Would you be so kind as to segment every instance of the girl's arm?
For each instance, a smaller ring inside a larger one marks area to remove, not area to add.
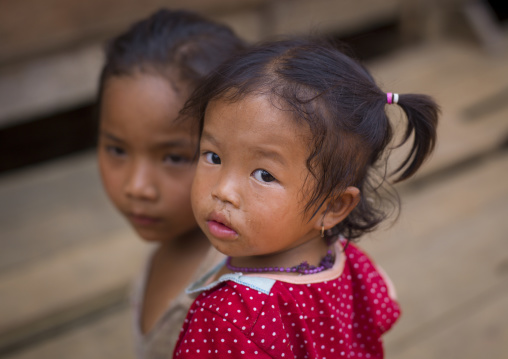
[[[377,269],[380,275],[384,281],[386,285],[390,299],[397,301],[397,296],[395,287],[391,279],[381,266],[376,266]]]

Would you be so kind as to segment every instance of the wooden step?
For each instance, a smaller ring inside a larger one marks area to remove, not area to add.
[[[135,359],[132,337],[132,325],[130,311],[126,306],[96,320],[90,321],[76,327],[70,329],[51,339],[39,343],[24,350],[13,353],[5,358],[14,359],[66,358],[81,359],[97,359],[101,358],[116,359]]]
[[[430,161],[425,164],[415,178],[421,178],[496,149],[508,140],[508,65],[507,56],[490,56],[480,51],[475,47],[446,42],[406,49],[379,60],[367,64],[386,92],[411,93],[423,93],[433,96],[443,110],[438,129],[438,139],[436,149]],[[390,112],[398,119],[401,115],[401,110],[396,107],[389,107]],[[408,146],[394,152],[394,160],[397,162]]]
[[[487,358],[492,359],[503,359],[507,357],[508,351],[508,327],[505,322],[508,315],[508,284],[506,281],[487,294],[485,298],[481,297],[476,301],[471,302],[469,306],[461,307],[461,311],[456,313],[452,316],[447,316],[448,323],[439,327],[430,327],[418,334],[419,339],[395,352],[391,352],[387,357],[395,359],[401,358],[422,359],[458,358],[467,359]]]
[[[57,160],[6,175],[0,176],[0,237],[2,241],[2,251],[0,251],[0,273],[47,257],[56,252],[92,241],[101,242],[102,236],[121,230],[128,230],[128,225],[113,208],[104,194],[100,181],[94,152],[92,151]]]
[[[486,348],[490,358],[500,359],[505,357],[504,342],[498,340],[508,329],[502,315],[506,312],[508,262],[506,255],[506,241],[508,210],[508,185],[502,176],[508,167],[508,153],[502,153],[490,159],[448,176],[426,188],[405,188],[402,194],[404,206],[400,220],[390,229],[361,240],[360,244],[389,274],[395,283],[403,310],[401,320],[386,337],[387,358],[442,358],[451,353],[460,353],[461,358],[477,358],[482,348]],[[110,314],[8,357],[12,359],[43,357],[70,357],[78,347],[77,358],[83,359],[101,357],[97,353],[112,353],[111,358],[117,358],[116,350],[127,358],[132,357],[132,353],[125,352],[125,345],[131,345],[131,326],[128,308],[124,308],[118,313]],[[461,342],[456,333],[464,334],[469,340]]]
[[[0,307],[0,352],[49,331],[57,329],[65,324],[123,302],[128,295],[131,283],[140,269],[148,248],[129,230],[108,235],[103,235],[100,242],[93,241],[87,244],[70,248],[48,256],[44,259],[0,274],[0,295],[2,305]]]
[[[496,288],[507,286],[508,264],[506,234],[508,230],[508,184],[505,177],[508,172],[508,153],[505,151],[477,165],[421,189],[405,190],[402,195],[403,205],[401,216],[393,227],[373,234],[362,240],[361,244],[390,275],[396,286],[403,311],[400,322],[387,336],[387,348],[390,358],[412,358],[412,348],[425,338],[441,345],[442,350],[453,347],[440,338],[440,334],[458,325],[465,318],[476,318],[476,312],[491,302],[508,299],[506,291],[499,293]],[[466,344],[476,348],[489,345],[488,338],[480,335],[476,340]],[[490,351],[498,350],[497,355],[489,358],[502,358],[501,347]],[[497,322],[506,333],[508,326]],[[424,353],[432,353],[433,349],[428,348]],[[472,355],[461,357],[476,358]],[[437,359],[443,356],[430,356]]]
[[[0,256],[0,353],[81,318],[86,317],[125,300],[131,283],[149,247],[143,244],[126,223],[111,206],[102,190],[98,174],[94,152],[86,152],[0,177],[0,237],[3,241]]]

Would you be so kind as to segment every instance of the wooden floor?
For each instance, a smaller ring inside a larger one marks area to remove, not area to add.
[[[442,105],[443,115],[439,130],[439,143],[435,154],[417,178],[398,187],[402,198],[402,213],[395,224],[363,239],[360,243],[390,275],[396,286],[403,311],[400,322],[386,336],[386,357],[391,359],[476,358],[503,359],[508,357],[508,194],[508,54],[491,56],[472,46],[453,43],[441,43],[407,49],[368,64],[387,92],[429,92]],[[148,248],[139,241],[109,205],[100,187],[93,153],[85,153],[0,178],[0,345],[0,357],[13,359],[68,358],[82,359],[111,358],[133,358],[127,289]]]

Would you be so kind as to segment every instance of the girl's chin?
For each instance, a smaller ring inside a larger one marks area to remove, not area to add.
[[[171,242],[173,239],[166,236],[148,235],[145,233],[141,233],[137,231],[138,236],[145,242],[152,243],[160,243]]]
[[[152,230],[145,228],[140,228],[137,226],[133,226],[133,228],[136,233],[143,241],[152,243],[153,242],[157,242],[159,243],[172,241],[174,237],[170,235],[169,236],[167,231],[156,230]]]
[[[161,228],[155,229],[140,228],[133,226],[133,228],[137,235],[144,241],[150,243],[158,243],[163,244],[168,243],[175,244],[179,242],[183,244],[187,244],[191,245],[196,243],[196,241],[201,242],[208,242],[208,241],[203,232],[197,226],[189,229],[185,228],[178,232],[170,231],[176,228],[166,229]]]

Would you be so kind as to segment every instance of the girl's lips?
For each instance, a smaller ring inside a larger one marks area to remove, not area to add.
[[[208,228],[210,232],[214,237],[219,238],[225,240],[232,240],[236,239],[238,235],[235,231],[224,224],[219,222],[215,220],[208,220],[207,223]]]

